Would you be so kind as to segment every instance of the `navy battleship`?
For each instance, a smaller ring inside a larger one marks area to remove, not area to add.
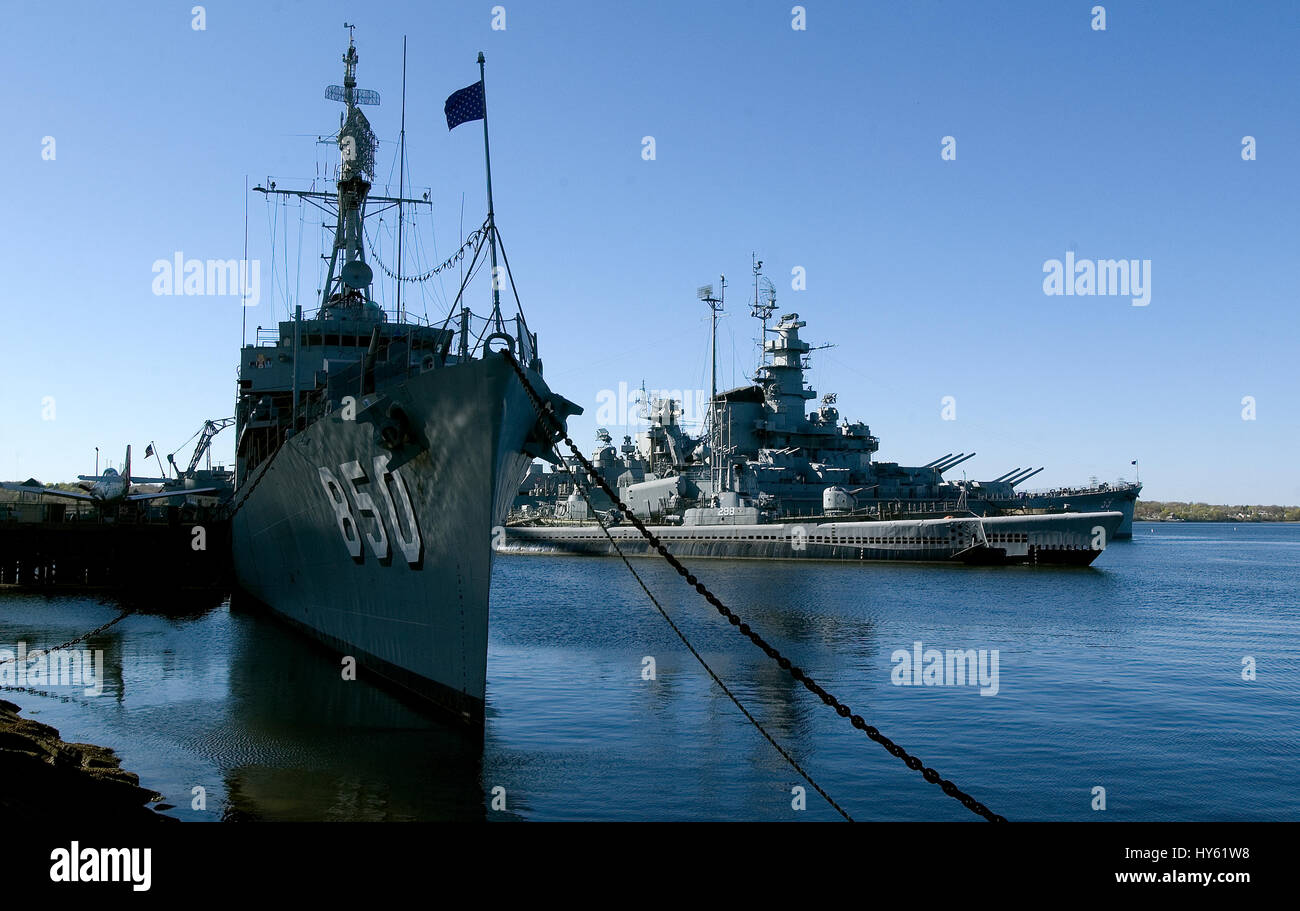
[[[1133,514],[1141,485],[1124,481],[1037,492],[1017,491],[1018,487],[1044,469],[1019,468],[986,481],[945,479],[944,473],[974,457],[975,453],[950,453],[916,468],[873,459],[881,444],[865,423],[841,419],[834,393],[822,396],[819,406],[808,414],[807,403],[818,395],[804,380],[812,348],[799,334],[806,324],[797,313],[786,313],[769,326],[776,309],[770,282],[764,296],[756,262],[753,315],[762,322],[762,354],[751,383],[720,392],[714,379],[705,434],[691,435],[682,424],[680,403],[671,399],[642,400],[648,428],[616,449],[608,431],[601,427],[591,461],[606,482],[638,516],[652,521],[682,522],[688,509],[718,507],[728,495],[742,497],[765,522],[822,517],[842,521],[944,520],[960,516],[999,518],[1106,513],[1105,539],[1131,538]],[[512,526],[563,525],[594,519],[566,472],[543,473],[535,465],[516,498]],[[723,301],[706,285],[698,295],[713,311],[714,326]],[[593,488],[590,505],[614,518],[613,503]],[[517,537],[535,543],[540,532],[522,532]]]
[[[366,217],[388,209],[426,205],[428,200],[372,195],[377,142],[360,105],[379,103],[378,93],[356,87],[357,50],[351,40],[345,55],[344,85],[328,87],[326,97],[344,104],[337,141],[341,156],[333,190],[279,190],[271,180],[259,192],[291,195],[327,210],[335,221],[328,271],[317,312],[304,318],[302,308],[240,350],[236,415],[236,481],[232,519],[234,571],[245,592],[368,671],[388,679],[471,724],[483,723],[493,528],[502,522],[531,460],[550,452],[552,442],[515,371],[513,360],[560,420],[582,410],[549,390],[543,378],[537,339],[521,313],[505,320],[494,281],[491,315],[481,319],[460,302],[439,325],[402,310],[385,310],[374,298],[374,276],[363,245]],[[488,219],[461,249],[472,277],[486,242],[495,274],[497,240],[488,160]],[[454,95],[471,100],[457,109],[460,121],[482,119],[487,152],[486,116],[480,55],[480,82]],[[396,287],[405,279],[398,254]]]

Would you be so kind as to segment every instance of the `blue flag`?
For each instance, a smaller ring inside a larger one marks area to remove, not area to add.
[[[485,119],[485,104],[482,80],[450,94],[445,103],[444,110],[449,131],[464,122]]]

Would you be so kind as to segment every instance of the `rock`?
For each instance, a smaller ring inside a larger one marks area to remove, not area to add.
[[[0,817],[20,821],[39,821],[57,814],[59,818],[83,821],[176,821],[152,811],[147,805],[162,800],[162,795],[139,786],[138,776],[121,768],[119,759],[112,750],[95,745],[63,742],[55,728],[21,717],[18,705],[0,699]]]

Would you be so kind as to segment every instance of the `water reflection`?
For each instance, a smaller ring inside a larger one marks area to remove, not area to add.
[[[835,819],[834,811],[810,798],[806,811],[791,811],[791,787],[802,782],[703,673],[617,560],[500,558],[493,570],[486,730],[470,738],[366,679],[342,681],[338,656],[260,612],[185,598],[137,613],[84,643],[105,653],[105,695],[87,698],[80,688],[36,686],[6,696],[68,739],[110,746],[147,787],[163,793],[172,815],[185,820],[444,819]],[[1123,818],[1294,818],[1300,811],[1276,764],[1241,765],[1242,746],[1261,755],[1284,755],[1300,702],[1294,593],[1300,572],[1300,531],[1244,527],[1228,550],[1221,529],[1164,529],[1106,552],[1104,565],[1088,571],[707,562],[697,571],[719,598],[865,718],[1006,816],[1035,819],[1087,819],[1092,811],[1070,789],[1103,769],[1128,796]],[[669,568],[649,559],[635,565],[676,623],[770,733],[858,819],[964,819],[967,812],[851,728],[739,634]],[[48,648],[113,619],[121,604],[90,597],[0,593],[0,642]],[[918,640],[935,647],[1001,649],[1003,687],[994,699],[970,687],[901,687],[891,684],[891,653]],[[1243,682],[1221,662],[1223,654],[1256,656],[1278,670],[1243,703]],[[508,813],[488,809],[489,793],[498,785],[508,790]],[[657,677],[642,677],[644,656],[656,658]],[[196,785],[206,788],[206,808],[191,806]]]
[[[221,742],[210,745],[224,756],[227,805],[224,818],[294,820],[481,820],[486,812],[480,784],[483,752],[482,735],[439,723],[416,704],[408,704],[398,693],[364,679],[344,681],[337,655],[275,619],[263,610],[236,598],[231,613],[244,619],[231,651],[228,711],[230,726]]]

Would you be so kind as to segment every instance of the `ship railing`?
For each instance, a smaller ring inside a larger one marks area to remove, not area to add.
[[[964,511],[956,500],[900,500],[879,503],[875,506],[873,514],[878,515],[883,519],[900,516],[913,515],[925,513],[954,513],[958,511]]]
[[[520,362],[531,367],[537,362],[537,335],[529,330],[526,322],[521,314],[513,318],[479,316],[465,307],[447,317],[440,326],[452,332],[451,342],[447,350],[448,361],[453,358],[462,360],[482,357],[486,351],[500,351],[508,348]]]
[[[1077,496],[1111,492],[1123,492],[1137,486],[1135,482],[1121,479],[1115,482],[1081,487],[1070,487],[1016,491],[1008,495],[989,495],[986,499],[1018,500],[1028,498],[1051,496]]]

